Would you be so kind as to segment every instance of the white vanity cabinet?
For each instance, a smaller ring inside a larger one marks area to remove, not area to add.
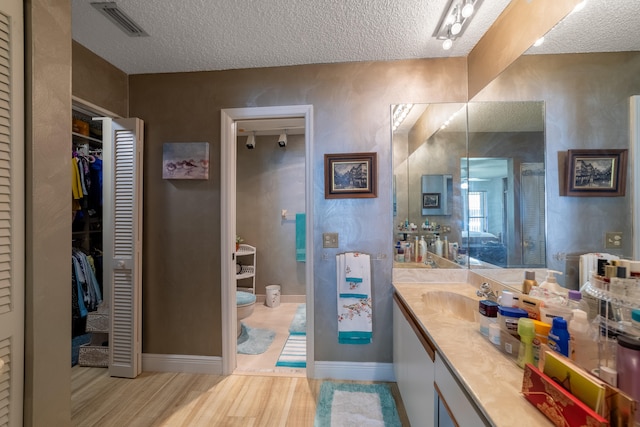
[[[394,371],[399,390],[411,425],[415,427],[434,425],[434,364],[435,352],[432,345],[420,332],[415,326],[415,322],[411,317],[410,311],[398,297],[394,295],[395,302],[393,306],[393,349]]]

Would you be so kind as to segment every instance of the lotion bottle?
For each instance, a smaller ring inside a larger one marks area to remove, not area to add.
[[[415,261],[419,263],[420,263],[423,261],[423,257],[422,253],[420,249],[420,245],[418,236],[416,236],[415,239],[414,249],[415,253]]]
[[[419,242],[419,251],[420,257],[422,262],[425,262],[427,259],[427,244],[425,240],[424,241],[424,236],[421,236],[421,238]]]
[[[567,294],[567,291],[558,284],[554,273],[562,275],[562,272],[557,271],[553,270],[548,270],[546,278],[540,285],[540,288],[559,294]]]
[[[441,241],[439,236],[436,237],[435,245],[436,251],[436,255],[441,256],[443,255],[443,242]]]

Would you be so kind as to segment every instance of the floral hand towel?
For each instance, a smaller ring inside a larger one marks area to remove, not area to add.
[[[338,296],[337,300],[338,308],[338,341],[342,344],[367,344],[371,342],[372,336],[372,310],[370,268],[370,255],[359,253],[347,253],[336,255],[337,270]]]

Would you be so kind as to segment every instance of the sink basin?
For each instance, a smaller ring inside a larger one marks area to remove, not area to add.
[[[425,304],[431,309],[441,312],[459,319],[471,322],[479,322],[480,315],[478,309],[479,298],[450,291],[428,291],[423,294],[422,298]]]

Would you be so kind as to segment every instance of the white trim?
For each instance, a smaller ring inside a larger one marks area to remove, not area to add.
[[[632,204],[632,231],[633,241],[632,243],[633,255],[632,259],[638,259],[640,256],[640,185],[637,185],[640,174],[640,95],[635,95],[630,97],[630,147],[632,163],[632,173],[631,182],[633,183]]]
[[[233,258],[235,246],[236,222],[236,152],[237,146],[235,121],[242,120],[293,117],[304,117],[305,123],[305,201],[306,223],[306,261],[305,265],[307,328],[307,377],[314,377],[314,320],[313,242],[313,105],[294,105],[288,106],[238,108],[221,110],[221,279],[222,349],[222,375],[232,374],[236,366],[237,336],[237,319],[235,295],[235,262]]]
[[[375,381],[394,382],[396,381],[392,363],[358,362],[343,362],[315,361],[315,376],[312,378],[319,379],[353,380],[362,381]]]
[[[145,372],[176,372],[200,374],[205,374],[222,375],[222,361],[221,357],[207,356],[181,355],[167,354],[152,354],[142,353],[142,370]]]

